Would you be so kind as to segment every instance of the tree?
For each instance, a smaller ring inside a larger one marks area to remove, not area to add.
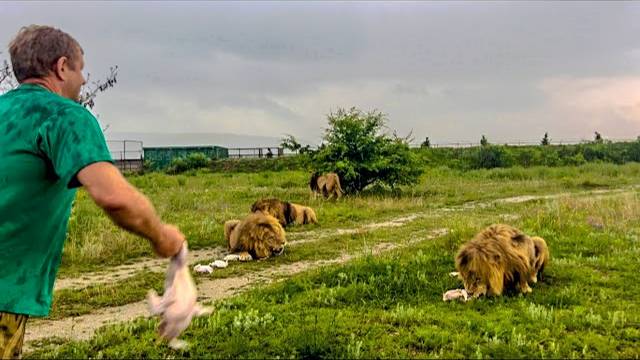
[[[422,148],[430,148],[431,146],[429,137],[426,137],[424,142],[421,145]]]
[[[302,146],[293,135],[287,134],[281,141],[280,146],[285,149],[289,150],[293,152],[298,152],[302,147]]]
[[[546,131],[542,140],[541,143],[542,146],[546,146],[550,145],[550,140]]]
[[[484,146],[488,146],[489,144],[489,143],[486,137],[484,136],[486,135],[482,135],[480,142],[480,145],[484,147]]]
[[[390,134],[383,132],[387,120],[386,115],[376,110],[369,112],[364,112],[352,106],[348,111],[340,108],[335,112],[328,115],[329,126],[325,131],[322,145],[315,151],[311,153],[311,167],[316,171],[323,172],[335,172],[339,175],[343,189],[348,193],[359,192],[369,185],[376,183],[387,185],[393,188],[399,185],[406,185],[416,183],[423,170],[416,155],[410,150],[408,137],[401,138],[394,133]]]

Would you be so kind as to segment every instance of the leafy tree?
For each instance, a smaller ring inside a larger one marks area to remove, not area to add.
[[[369,112],[364,112],[352,106],[348,111],[340,108],[335,112],[328,115],[329,126],[325,131],[322,145],[315,151],[311,153],[311,168],[322,173],[334,171],[339,175],[343,189],[348,193],[359,192],[369,185],[376,183],[387,185],[393,188],[399,185],[415,184],[423,171],[416,154],[409,149],[409,138],[400,138],[395,133],[391,134],[385,133],[387,119],[386,115],[376,110]]]
[[[550,140],[546,131],[542,140],[541,143],[542,146],[546,146],[550,145]]]
[[[488,146],[489,144],[487,138],[486,139],[485,135],[482,135],[480,142],[480,145],[484,147],[484,146]]]
[[[302,147],[302,146],[296,139],[293,135],[287,134],[282,140],[280,144],[281,147],[285,149],[289,150],[293,152],[298,152]]]

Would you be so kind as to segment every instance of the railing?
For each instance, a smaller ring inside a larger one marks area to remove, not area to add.
[[[448,143],[432,143],[429,147],[436,148],[461,148],[481,146],[480,142],[450,142]],[[566,139],[562,140],[550,140],[548,145],[574,145],[579,144],[592,143],[594,140],[586,139]],[[541,145],[541,141],[510,141],[506,142],[489,142],[490,144],[495,145],[518,146],[532,146]],[[630,142],[637,141],[637,139],[604,139],[605,141],[620,142]],[[412,143],[409,147],[416,148],[420,148],[421,144]]]
[[[107,144],[110,150],[111,155],[117,167],[122,171],[126,170],[131,171],[137,171],[142,169],[144,160],[143,143],[142,141],[134,140],[108,140]]]
[[[246,148],[228,148],[228,154],[229,158],[271,158],[292,155],[291,153],[285,153],[284,148],[280,147],[250,147]]]

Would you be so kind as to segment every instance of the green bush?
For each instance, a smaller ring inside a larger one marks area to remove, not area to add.
[[[501,146],[485,145],[477,149],[471,167],[476,169],[480,168],[489,169],[501,167],[508,167],[512,165],[511,156],[506,148]]]
[[[369,185],[376,183],[384,184],[393,188],[399,185],[405,185],[417,183],[419,177],[423,170],[417,156],[409,147],[407,139],[401,138],[394,134],[390,135],[383,132],[387,120],[385,115],[379,111],[363,112],[355,107],[348,110],[340,109],[328,116],[329,127],[323,136],[324,142],[319,149],[310,153],[311,168],[322,173],[335,172],[340,176],[342,188],[348,193],[359,192]]]
[[[186,171],[209,167],[211,163],[211,159],[202,153],[192,153],[184,157],[177,157],[172,160],[166,171],[169,174],[177,174],[182,173]]]

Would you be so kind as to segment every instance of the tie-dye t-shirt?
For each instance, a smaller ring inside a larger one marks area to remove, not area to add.
[[[79,183],[75,175],[87,165],[101,161],[113,161],[96,118],[82,106],[35,84],[24,84],[0,97],[0,311],[37,316],[46,316],[50,308],[54,283],[59,266],[73,200]]]

